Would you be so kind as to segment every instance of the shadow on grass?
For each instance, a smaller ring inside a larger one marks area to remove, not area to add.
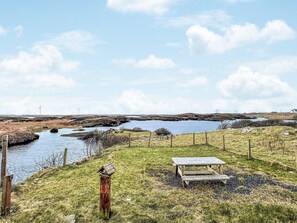
[[[284,184],[284,183],[271,179],[266,176],[258,174],[245,174],[247,173],[239,174],[235,173],[232,169],[226,169],[223,173],[231,177],[225,186],[222,182],[191,182],[187,188],[195,189],[208,188],[213,189],[216,199],[228,199],[228,195],[226,198],[226,194],[230,193],[241,194],[250,194],[254,188],[256,189],[264,185],[277,186],[288,190],[293,192],[297,192],[297,186]],[[175,172],[166,170],[149,169],[147,171],[149,175],[156,178],[164,184],[173,187],[182,187],[181,180],[180,176],[176,176]]]

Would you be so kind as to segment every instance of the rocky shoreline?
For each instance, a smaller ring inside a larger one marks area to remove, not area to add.
[[[114,127],[133,120],[142,121],[152,120],[169,121],[201,120],[202,121],[220,121],[240,119],[250,119],[251,117],[241,114],[221,114],[223,113],[207,114],[185,113],[184,114],[170,115],[134,115],[136,116],[128,115],[83,115],[61,116],[0,116],[0,138],[4,135],[9,135],[9,146],[22,145],[27,144],[39,138],[39,135],[33,133],[54,128],[78,128],[101,127]]]
[[[8,134],[8,146],[11,147],[11,146],[24,145],[32,142],[38,139],[39,139],[39,135],[32,132],[17,132],[13,134]],[[1,135],[0,144],[0,149],[2,149],[2,137]],[[4,135],[6,134],[1,134]]]
[[[144,121],[149,120],[171,121],[183,121],[187,120],[204,121],[224,121],[228,120],[245,119],[250,119],[255,117],[250,117],[246,115],[242,114],[227,114],[222,113],[206,114],[186,113],[183,114],[171,115],[148,115],[132,116],[131,115],[130,120]]]

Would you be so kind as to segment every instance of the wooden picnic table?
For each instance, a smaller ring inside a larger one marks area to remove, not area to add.
[[[180,174],[182,181],[182,185],[184,188],[185,184],[185,182],[188,186],[190,181],[221,181],[225,183],[226,185],[226,180],[231,179],[228,176],[223,174],[223,165],[227,163],[215,157],[175,157],[171,159],[175,162],[173,164],[176,168],[176,175]],[[218,172],[213,169],[213,165],[218,167]],[[197,170],[197,166],[198,167],[205,167],[205,168],[201,170],[202,169]]]

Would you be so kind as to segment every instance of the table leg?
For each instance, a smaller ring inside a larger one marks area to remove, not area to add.
[[[219,174],[223,174],[223,166],[222,165],[218,165],[219,173]]]
[[[176,165],[176,177],[178,174],[178,165]]]

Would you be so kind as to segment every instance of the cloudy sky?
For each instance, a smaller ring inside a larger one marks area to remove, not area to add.
[[[172,113],[193,112],[202,113],[220,111],[220,112],[289,111],[297,106],[297,19],[296,15],[297,1],[285,0],[127,0],[53,0],[49,1],[27,0],[0,1],[0,114],[38,114],[40,104],[42,108],[42,114],[81,114],[94,113],[99,114]]]

